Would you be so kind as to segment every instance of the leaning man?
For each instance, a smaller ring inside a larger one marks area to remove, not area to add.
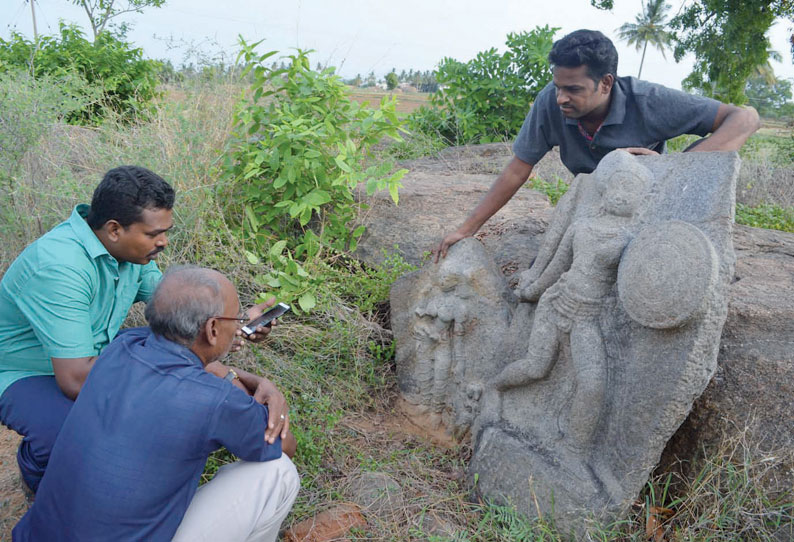
[[[150,328],[136,328],[121,333],[99,356],[58,435],[34,504],[12,532],[14,541],[225,541],[274,541],[300,487],[297,472],[290,458],[296,449],[291,432],[269,444],[264,435],[268,426],[268,409],[235,385],[236,381],[218,378],[204,368],[227,354],[238,329],[248,319],[240,314],[239,299],[232,284],[217,271],[187,267],[168,271],[145,309]],[[212,480],[196,491],[208,454],[223,446],[242,460],[222,467]]]

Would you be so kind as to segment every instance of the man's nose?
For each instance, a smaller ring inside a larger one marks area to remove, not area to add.
[[[165,248],[168,244],[168,239],[167,235],[164,233],[160,235],[156,241],[156,245],[159,247]]]
[[[563,105],[567,103],[568,103],[569,99],[568,94],[563,91],[558,89],[556,92],[556,100],[558,105]]]

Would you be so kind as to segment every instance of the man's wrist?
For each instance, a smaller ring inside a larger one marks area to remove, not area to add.
[[[232,381],[236,379],[240,380],[239,379],[239,376],[237,372],[233,369],[230,368],[224,378],[226,380],[231,382]]]

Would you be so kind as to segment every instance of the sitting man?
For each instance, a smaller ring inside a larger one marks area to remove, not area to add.
[[[24,436],[17,457],[24,485],[34,493],[44,472],[55,438],[99,353],[116,335],[134,301],[148,301],[161,276],[154,260],[168,244],[167,233],[173,225],[174,190],[161,177],[143,167],[123,166],[108,171],[94,192],[91,205],[77,205],[68,220],[59,225],[27,247],[10,266],[0,282],[0,422]],[[259,384],[255,399],[268,403],[273,427],[267,434],[271,442],[287,427],[286,404],[283,397],[268,380],[257,377]],[[207,369],[223,378],[230,370],[212,363]]]
[[[203,368],[226,355],[241,324],[248,320],[242,316],[234,286],[219,272],[187,266],[166,273],[145,310],[150,327],[125,330],[99,355],[57,438],[34,504],[12,532],[14,541],[225,541],[274,541],[299,489],[299,477],[290,459],[297,446],[291,433],[271,444],[266,439],[268,409],[235,386],[239,379],[218,379]],[[243,461],[224,466],[208,484],[196,489],[208,456],[223,445]],[[251,391],[258,382],[241,375],[242,387]]]

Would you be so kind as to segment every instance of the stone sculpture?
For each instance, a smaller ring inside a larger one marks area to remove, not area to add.
[[[606,157],[593,174],[578,176],[558,205],[532,267],[521,274],[515,294],[478,240],[468,239],[456,244],[441,265],[430,265],[398,281],[392,289],[392,325],[397,343],[397,362],[400,385],[407,400],[426,407],[434,424],[442,423],[453,435],[471,434],[474,451],[468,474],[485,497],[514,504],[527,514],[549,513],[563,529],[583,534],[588,516],[610,521],[623,515],[642,487],[666,444],[715,370],[720,333],[726,314],[725,290],[733,271],[731,232],[734,186],[739,159],[732,153],[638,157],[617,150]]]

